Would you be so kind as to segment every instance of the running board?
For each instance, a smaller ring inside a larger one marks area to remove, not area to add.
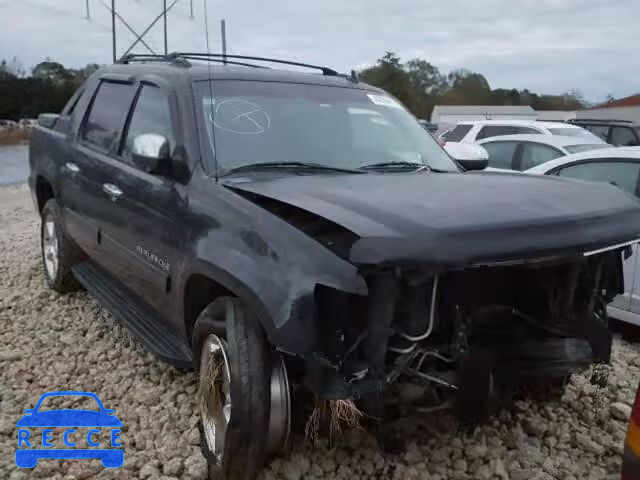
[[[135,298],[106,274],[100,268],[89,262],[83,262],[75,265],[72,269],[74,276],[99,303],[113,315],[137,337],[145,347],[161,359],[179,368],[193,368],[193,359],[190,347],[186,342],[181,342],[152,312],[150,308]]]

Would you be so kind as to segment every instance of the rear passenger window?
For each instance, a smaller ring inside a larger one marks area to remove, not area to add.
[[[632,129],[627,127],[612,127],[611,138],[611,144],[618,146],[636,146],[640,144],[634,133]]]
[[[478,133],[477,138],[478,140],[495,136],[510,135],[518,133],[524,133],[518,131],[519,127],[510,126],[490,125],[482,127]]]
[[[494,142],[483,143],[482,145],[487,151],[489,155],[489,167],[504,169],[513,169],[512,165],[514,154],[518,145],[518,142],[499,141]]]
[[[515,127],[514,126],[515,130],[514,134],[542,134],[542,132],[536,129],[528,127]]]
[[[129,109],[133,92],[133,85],[109,82],[102,82],[93,101],[83,129],[82,138],[102,150],[107,152],[117,147],[116,143],[123,128],[127,113]]]
[[[169,103],[167,95],[159,88],[148,85],[144,85],[141,90],[139,95],[130,121],[123,148],[122,155],[125,159],[130,159],[134,140],[138,135],[154,133],[164,136],[169,141],[172,152],[175,145],[175,141],[171,121],[171,117]]]
[[[471,129],[473,125],[459,125],[454,128],[444,137],[447,142],[458,142],[462,140]]]
[[[607,125],[584,125],[583,128],[585,128],[606,142],[608,141],[609,126]]]
[[[84,86],[82,86],[74,93],[65,106],[61,114],[63,116],[71,116],[75,110],[80,98],[84,92]]]

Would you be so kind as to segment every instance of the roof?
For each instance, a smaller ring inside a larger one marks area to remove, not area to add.
[[[458,122],[458,124],[487,125],[498,125],[521,126],[539,127],[548,128],[583,128],[579,126],[567,124],[562,122],[555,122],[532,120],[508,119],[501,120],[467,120]]]
[[[170,80],[178,77],[187,78],[192,81],[199,81],[211,79],[218,80],[247,80],[310,84],[333,86],[380,91],[382,90],[359,81],[355,82],[350,79],[340,75],[324,75],[320,73],[305,71],[270,68],[259,68],[231,65],[225,65],[217,63],[194,62],[190,65],[175,62],[143,61],[124,64],[114,64],[103,68],[97,71],[96,75],[101,75],[114,73],[118,74],[155,75]]]
[[[640,106],[640,94],[630,96],[619,99],[614,99],[614,100],[597,105],[588,110],[598,109],[620,107],[633,107]]]
[[[489,105],[482,106],[468,105],[436,105],[434,107],[432,115],[451,114],[479,114],[477,115],[488,114],[529,115],[535,116],[535,110],[529,106],[511,106]]]
[[[554,159],[527,170],[526,173],[537,174],[544,174],[550,170],[566,163],[582,160],[594,159],[615,158],[633,159],[640,161],[640,147],[614,147],[610,148],[594,150],[568,155]]]
[[[607,143],[595,136],[591,137],[580,137],[560,135],[519,134],[514,135],[507,135],[491,137],[475,142],[481,145],[485,143],[496,141],[528,141],[537,143],[541,143],[560,148],[567,146],[576,145],[603,144]]]

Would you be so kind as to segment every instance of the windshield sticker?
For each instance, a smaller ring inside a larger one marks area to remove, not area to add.
[[[403,109],[402,105],[392,98],[384,95],[366,94],[372,102],[377,105],[389,107],[394,108]]]
[[[212,120],[216,128],[232,133],[241,134],[258,134],[262,133],[269,128],[271,121],[270,117],[264,109],[258,105],[242,98],[229,98],[216,103]]]

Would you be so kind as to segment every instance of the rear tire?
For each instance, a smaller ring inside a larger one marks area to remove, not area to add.
[[[48,287],[61,294],[76,290],[81,287],[71,272],[72,266],[76,263],[79,256],[78,250],[71,239],[67,236],[62,219],[61,210],[55,199],[49,199],[44,206],[41,213],[41,250],[45,279]]]
[[[229,392],[228,416],[221,447],[206,435],[207,426],[212,424],[206,411],[201,409],[201,430],[203,450],[208,462],[209,479],[251,480],[261,471],[267,457],[270,401],[271,351],[258,319],[236,298],[221,297],[208,306],[197,318],[192,337],[195,365],[199,372],[204,369],[208,354],[206,349],[214,345],[223,355],[228,367],[228,389],[222,384],[218,393],[224,397],[221,401],[226,402],[225,389]],[[226,343],[222,338],[221,324],[226,327]],[[201,375],[201,393],[207,379],[206,375]]]

